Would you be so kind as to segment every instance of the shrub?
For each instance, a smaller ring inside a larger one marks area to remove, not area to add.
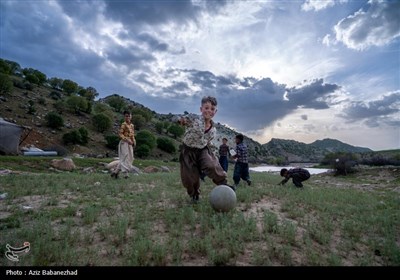
[[[140,158],[145,158],[149,156],[151,150],[149,146],[145,144],[142,144],[142,145],[138,147],[135,151],[137,156]]]
[[[68,98],[66,101],[67,106],[74,112],[77,114],[78,114],[81,112],[86,112],[88,109],[88,102],[85,98],[78,96],[73,95],[73,96],[68,97]]]
[[[179,137],[183,135],[185,131],[184,128],[179,125],[175,124],[173,124],[168,128],[168,132],[172,134],[174,137],[175,138]]]
[[[49,95],[49,97],[53,99],[54,100],[58,100],[62,98],[62,96],[61,92],[56,91],[52,91]]]
[[[110,97],[105,101],[112,107],[113,107],[116,112],[122,112],[123,108],[126,106],[125,101],[123,97],[116,95],[114,95]]]
[[[150,131],[146,130],[141,130],[143,131],[139,131],[136,136],[136,144],[138,148],[142,145],[147,145],[150,149],[150,151],[156,147],[156,138]]]
[[[56,129],[58,129],[64,126],[64,121],[62,117],[57,113],[55,112],[50,112],[45,116],[45,120],[47,121],[47,126]]]
[[[81,140],[80,144],[83,144],[84,145],[88,143],[88,130],[84,127],[82,127],[78,129],[78,133],[79,132],[81,136]]]
[[[93,112],[96,114],[102,113],[106,115],[111,119],[113,119],[114,115],[112,108],[108,104],[104,103],[96,103],[93,108]]]
[[[83,127],[82,127],[77,130],[74,130],[68,133],[65,133],[63,136],[63,140],[65,144],[82,144],[84,145],[88,143],[88,131]]]
[[[38,103],[42,105],[46,105],[46,99],[42,97],[41,96],[38,100]]]
[[[136,108],[133,108],[131,112],[133,116],[134,115],[141,115],[147,122],[151,121],[152,117],[153,117],[153,113],[149,110],[148,109],[135,107]]]
[[[157,147],[162,150],[168,153],[174,153],[176,150],[176,148],[172,141],[170,139],[163,137],[157,139]]]
[[[31,85],[31,83],[26,81],[25,83],[24,81],[24,88],[28,90],[32,91],[34,87],[32,83]]]
[[[81,141],[81,136],[78,130],[74,130],[68,133],[65,133],[63,136],[63,141],[66,145],[71,144],[79,144]]]
[[[57,112],[61,113],[64,112],[65,108],[65,103],[61,100],[58,101],[53,104],[53,105]]]
[[[8,94],[12,92],[13,88],[13,84],[12,80],[7,76],[9,75],[4,74],[0,74],[0,93],[3,94]]]
[[[146,122],[145,118],[141,115],[140,115],[134,114],[136,115],[132,115],[132,123],[133,123],[135,128],[139,130],[140,129],[143,127]]]
[[[102,132],[103,132],[111,128],[112,122],[110,118],[106,115],[102,113],[101,113],[94,115],[92,119],[93,125],[97,131]]]
[[[104,137],[106,138],[105,139],[107,143],[106,144],[107,147],[111,149],[115,150],[119,147],[118,146],[120,140],[119,136],[113,135],[108,135]]]
[[[158,122],[155,124],[155,128],[156,130],[159,134],[163,134],[162,133],[164,129],[164,124],[162,122]]]

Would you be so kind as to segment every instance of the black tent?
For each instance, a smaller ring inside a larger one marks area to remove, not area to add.
[[[13,123],[5,121],[3,118],[0,118],[0,154],[18,154],[19,150],[20,141],[21,135],[24,130],[24,127],[22,126],[17,125]]]

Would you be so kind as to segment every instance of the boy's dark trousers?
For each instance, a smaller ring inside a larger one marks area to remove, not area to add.
[[[235,185],[239,184],[240,180],[241,179],[245,181],[251,180],[250,179],[249,172],[249,168],[248,163],[238,162],[236,162],[235,165],[234,169],[234,173],[233,178]]]
[[[227,177],[225,172],[220,165],[218,160],[215,156],[210,150],[207,146],[203,149],[193,148],[183,145],[180,155],[180,168],[181,180],[183,185],[187,190],[187,192],[191,197],[200,195],[200,172],[203,171],[214,183],[218,185],[227,184]]]
[[[219,162],[224,171],[227,172],[228,170],[228,160],[227,156],[220,156],[219,158]]]
[[[303,186],[302,182],[309,179],[310,177],[310,176],[309,172],[304,172],[300,173],[296,173],[292,175],[293,184],[297,187],[302,188],[300,187],[304,187]]]

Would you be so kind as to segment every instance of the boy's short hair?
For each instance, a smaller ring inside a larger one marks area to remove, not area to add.
[[[126,110],[123,112],[124,117],[127,113],[128,114],[130,115],[132,113]]]
[[[238,136],[237,134],[235,138],[240,140],[240,142],[243,142],[244,138],[245,137],[241,134],[238,134]]]
[[[281,169],[280,174],[280,176],[284,176],[284,175],[288,170],[286,168],[282,168],[284,169]]]
[[[217,106],[217,101],[215,97],[210,96],[206,96],[202,98],[201,103],[202,105],[209,102],[210,103],[214,106]]]
[[[228,141],[228,139],[224,137],[224,138],[221,139],[227,141]]]

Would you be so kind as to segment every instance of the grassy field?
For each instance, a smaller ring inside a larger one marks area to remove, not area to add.
[[[202,184],[200,202],[193,205],[181,184],[177,163],[154,161],[135,161],[135,165],[140,168],[151,165],[169,167],[172,172],[133,175],[128,179],[114,180],[99,167],[104,160],[73,159],[79,169],[73,172],[56,172],[48,170],[48,159],[24,159],[20,157],[0,157],[0,169],[8,169],[21,172],[0,176],[0,194],[7,193],[7,197],[0,202],[0,266],[214,266],[221,265],[244,266],[400,266],[400,171],[394,168],[371,168],[345,177],[335,177],[329,174],[313,175],[302,190],[294,187],[291,181],[284,186],[276,186],[281,179],[277,174],[251,173],[253,183],[251,187],[241,183],[237,192],[238,207],[229,213],[217,213],[209,206],[208,195],[214,186],[209,178]],[[19,255],[19,262],[12,262],[5,257],[6,245],[21,247],[26,242],[30,242],[30,251]],[[90,166],[96,166],[95,172],[86,174],[81,169]],[[230,166],[229,181],[232,182],[232,166]]]

